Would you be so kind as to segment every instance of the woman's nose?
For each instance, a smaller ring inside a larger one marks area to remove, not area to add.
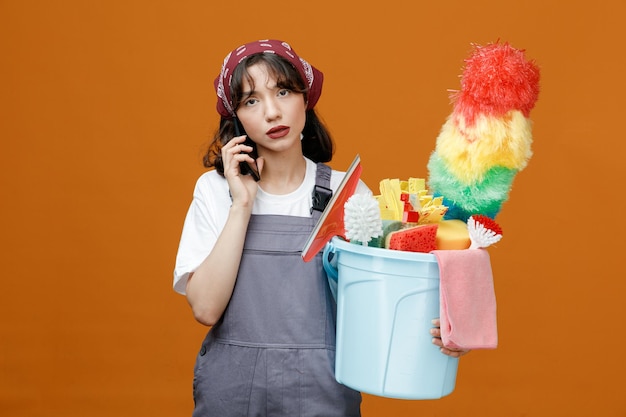
[[[266,100],[265,113],[265,118],[268,120],[273,120],[280,117],[281,113],[280,107],[276,99],[268,99],[270,100]]]

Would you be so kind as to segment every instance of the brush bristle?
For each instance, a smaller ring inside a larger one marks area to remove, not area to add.
[[[471,243],[470,245],[470,249],[486,248],[499,241],[502,237],[502,230],[498,224],[492,219],[484,215],[478,214],[470,217],[467,222],[469,235]]]
[[[495,222],[495,220],[485,215],[480,214],[474,215],[471,217],[477,222],[483,225],[484,228],[490,230],[495,234],[502,235],[502,230],[499,224]]]

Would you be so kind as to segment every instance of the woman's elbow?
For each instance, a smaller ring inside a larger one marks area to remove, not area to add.
[[[191,278],[187,283],[186,290],[187,300],[192,310],[194,318],[200,323],[206,326],[214,326],[219,320],[224,312],[225,306],[221,309],[219,303],[214,300],[209,301],[211,297],[208,297],[191,283]]]
[[[220,318],[221,314],[219,315],[207,306],[200,306],[190,303],[193,315],[196,321],[206,326],[211,326],[215,325]]]

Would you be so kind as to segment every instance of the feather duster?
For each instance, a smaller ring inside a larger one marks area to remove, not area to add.
[[[453,92],[451,96],[454,104],[453,110],[442,127],[428,163],[430,189],[436,195],[444,197],[443,204],[450,207],[444,218],[466,220],[473,214],[481,213],[495,219],[502,205],[508,198],[513,180],[517,173],[525,168],[532,154],[532,124],[529,117],[538,97],[540,72],[534,61],[527,60],[523,50],[516,49],[507,44],[494,43],[484,46],[475,46],[469,58],[465,60],[465,67],[461,79],[461,90]]]

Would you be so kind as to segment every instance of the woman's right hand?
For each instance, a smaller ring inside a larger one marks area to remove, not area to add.
[[[249,154],[253,149],[252,147],[244,144],[246,135],[235,137],[222,147],[221,152],[224,169],[224,175],[227,180],[234,205],[239,205],[247,207],[251,210],[258,188],[258,184],[251,175],[242,175],[239,164],[242,162],[251,164],[255,164],[255,161]],[[256,161],[256,165],[260,174],[263,167],[263,158],[259,157]]]

